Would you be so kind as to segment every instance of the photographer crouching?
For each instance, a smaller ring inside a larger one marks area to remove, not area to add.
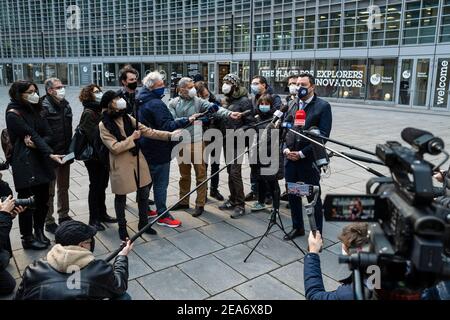
[[[10,194],[6,199],[0,199],[0,297],[8,295],[14,291],[16,283],[15,280],[10,273],[6,270],[9,264],[9,262],[12,256],[12,250],[9,236],[12,226],[12,222],[16,215],[26,210],[21,206],[16,206],[15,201]]]
[[[334,291],[330,292],[326,292],[324,287],[321,270],[319,253],[323,245],[322,235],[317,230],[315,237],[311,231],[308,240],[308,248],[309,252],[304,259],[304,279],[305,295],[308,300],[354,300],[354,296],[351,276],[340,281],[343,284]],[[352,223],[343,228],[342,234],[338,237],[342,244],[342,254],[347,255],[357,252],[362,251],[363,247],[368,244],[368,227],[367,223]]]
[[[15,297],[16,300],[99,300],[103,299],[126,300],[132,300],[126,292],[128,285],[128,255],[133,246],[129,240],[117,256],[112,266],[103,260],[96,260],[93,254],[95,246],[95,236],[97,229],[81,222],[72,220],[61,223],[55,233],[55,246],[48,252],[46,260],[42,259],[31,264],[23,271],[23,278]]]

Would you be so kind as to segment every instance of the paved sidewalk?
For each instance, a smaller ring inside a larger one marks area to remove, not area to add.
[[[203,215],[198,218],[191,217],[193,209],[173,212],[174,216],[182,220],[183,226],[174,230],[154,225],[159,234],[155,236],[145,235],[136,241],[134,251],[130,256],[130,271],[129,294],[136,299],[304,299],[303,270],[303,255],[293,244],[282,241],[282,232],[275,226],[246,263],[242,262],[258,239],[265,231],[268,224],[269,211],[249,214],[238,220],[231,219],[228,212],[217,210],[218,202],[209,198]],[[400,133],[404,127],[410,126],[428,130],[450,143],[449,117],[439,114],[417,114],[404,110],[375,110],[347,107],[340,104],[333,107],[333,123],[332,138],[374,151],[376,143],[383,143],[387,140],[401,140]],[[332,158],[332,176],[322,180],[322,198],[328,193],[365,193],[365,183],[372,175],[344,159]],[[348,275],[347,266],[338,264],[337,256],[342,251],[337,239],[343,224],[325,222],[323,231],[325,248],[321,254],[322,270],[327,291],[338,287],[338,280]],[[70,207],[73,218],[87,223],[88,219],[87,197],[89,180],[83,162],[76,162],[71,167]],[[17,219],[15,219],[11,237],[14,256],[8,269],[20,283],[20,273],[35,259],[47,255],[44,251],[24,251],[21,246]],[[97,233],[95,255],[99,258],[105,257],[120,245],[116,225],[109,224],[106,231]],[[137,231],[137,207],[134,194],[128,194],[127,216],[130,235]],[[171,175],[168,193],[168,206],[178,200],[178,165],[173,161],[171,167]],[[81,111],[81,106],[77,99],[78,90],[68,89],[68,98],[74,111],[74,125],[78,124]],[[7,102],[7,88],[0,88],[1,129],[5,127],[4,113]],[[289,231],[291,224],[290,213],[282,201],[282,218],[285,226]],[[228,197],[227,175],[224,171],[220,176],[220,191]],[[109,214],[114,215],[113,197],[108,187],[107,204]],[[249,178],[250,170],[246,165],[243,173],[246,193],[250,190]],[[12,175],[6,171],[2,176],[13,188]],[[306,251],[307,244],[305,236],[295,241]],[[388,174],[387,168],[371,165],[376,169]],[[333,145],[334,149],[349,151],[342,147]],[[191,197],[191,207],[195,206],[195,197]]]

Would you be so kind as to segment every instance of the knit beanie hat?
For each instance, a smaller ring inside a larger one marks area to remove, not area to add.
[[[116,98],[119,97],[119,94],[114,91],[110,90],[104,93],[101,99],[100,104],[101,109],[107,109],[110,102]]]
[[[225,81],[229,81],[233,86],[238,87],[239,87],[241,82],[239,77],[235,74],[231,73],[226,75],[225,75],[223,79]]]
[[[61,244],[62,246],[77,245],[82,242],[92,238],[97,233],[97,229],[82,222],[73,220],[69,220],[64,222],[60,224],[56,230],[55,235],[55,244]]]

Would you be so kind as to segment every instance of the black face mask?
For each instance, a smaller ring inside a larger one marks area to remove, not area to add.
[[[90,251],[93,253],[95,249],[95,239],[96,238],[92,237],[90,245]]]
[[[131,82],[133,83],[128,83],[127,86],[130,90],[135,90],[137,87],[137,82]]]

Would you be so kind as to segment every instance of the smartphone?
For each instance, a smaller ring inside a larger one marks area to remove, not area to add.
[[[72,152],[66,155],[66,156],[62,158],[62,162],[65,163],[74,159],[75,159],[75,155],[74,152]]]

